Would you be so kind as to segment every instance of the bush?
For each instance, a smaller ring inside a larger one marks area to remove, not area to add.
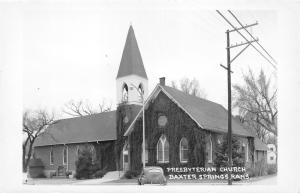
[[[275,164],[271,164],[273,165],[268,165],[267,170],[267,174],[270,175],[278,173],[277,172],[277,165]]]
[[[37,178],[46,178],[45,174],[43,173],[41,173],[37,175]]]
[[[44,173],[44,165],[41,159],[39,158],[35,158],[31,160],[30,159],[29,166],[29,173],[31,178],[41,178],[39,177],[43,178],[45,176]]]
[[[259,161],[255,163],[255,167],[253,167],[247,168],[247,172],[249,176],[250,177],[254,177],[266,175],[266,167],[267,169],[266,163],[262,160],[260,161]]]
[[[107,171],[103,169],[104,170],[99,170],[94,173],[93,176],[96,178],[102,178],[107,172]]]
[[[217,152],[215,162],[214,164],[216,168],[225,167],[229,166],[228,165],[228,152],[227,135],[224,135],[223,138],[222,143],[217,145],[217,147],[216,147],[218,154]],[[243,154],[240,150],[239,152],[240,147],[240,143],[237,138],[233,136],[232,139],[232,163],[234,167],[243,167],[244,165],[244,161]],[[218,169],[218,173],[220,173],[219,171]]]
[[[130,171],[126,171],[125,175],[124,173],[124,178],[128,179],[137,178],[135,177],[139,176],[140,172],[135,170],[128,170]]]
[[[67,171],[66,174],[66,176],[72,175],[72,171]]]
[[[50,172],[50,178],[53,178],[51,177],[56,176],[56,172]]]
[[[75,174],[76,179],[89,179],[91,177],[92,171],[92,156],[89,150],[87,149],[83,149],[80,153],[78,160],[76,162],[76,176]]]

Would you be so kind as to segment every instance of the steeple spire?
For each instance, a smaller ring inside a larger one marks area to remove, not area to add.
[[[137,42],[132,25],[130,25],[127,36],[126,41],[123,52],[122,57],[117,76],[117,79],[121,77],[127,76],[130,75],[137,75],[143,78],[148,79],[146,73],[143,63],[142,59],[138,46]]]

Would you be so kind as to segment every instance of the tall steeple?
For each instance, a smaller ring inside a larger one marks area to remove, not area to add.
[[[141,98],[147,99],[148,91],[148,80],[146,72],[143,63],[140,51],[139,50],[136,38],[134,32],[133,27],[130,25],[127,36],[122,56],[118,72],[116,79],[117,99],[117,104],[134,104],[141,105]],[[142,94],[142,98],[141,96],[140,92]]]
[[[130,27],[128,31],[127,37],[125,45],[123,52],[121,61],[118,72],[117,77],[118,78],[134,74],[146,79],[148,79],[147,76],[143,63],[139,48],[137,42],[134,32],[133,28],[130,24]]]

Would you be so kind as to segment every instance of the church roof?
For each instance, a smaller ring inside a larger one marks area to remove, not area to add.
[[[133,28],[134,27],[130,26],[127,36],[126,41],[121,60],[117,76],[117,78],[123,77],[129,75],[137,75],[142,77],[146,79],[148,79],[146,73],[143,63],[140,51],[137,42],[134,32]]]
[[[153,99],[149,99],[156,97],[158,92],[163,92],[175,103],[189,115],[199,126],[199,127],[203,129],[221,133],[227,133],[227,110],[221,105],[201,98],[186,94],[183,92],[171,87],[158,85],[146,101],[145,107]],[[243,126],[233,119],[232,120],[232,133],[236,135],[243,136],[249,136],[254,137],[253,133],[246,130]],[[130,133],[133,128],[134,121],[125,133],[126,137]],[[140,115],[141,111],[136,118]]]
[[[43,133],[37,140],[34,144],[36,146],[41,146],[59,144],[79,143],[86,142],[100,141],[115,140],[116,138],[116,111],[111,111],[109,112],[105,112],[92,115],[85,116],[59,120],[54,124],[47,128],[47,132]]]
[[[84,116],[65,119],[58,120],[55,124],[53,124],[42,134],[37,139],[34,144],[34,146],[42,146],[62,144],[81,143],[101,141],[117,140],[117,134],[116,132],[117,128],[116,123],[117,115],[117,111],[111,111],[109,112],[104,112],[91,115]],[[132,112],[132,118],[128,121],[132,122],[142,107],[138,105],[134,105],[130,107]]]
[[[202,127],[204,129],[210,130],[218,132],[222,132],[227,133],[228,126],[228,111],[221,105],[217,103],[204,99],[194,96],[190,95],[176,89],[167,86],[163,86],[163,89],[183,107]],[[237,135],[246,136],[253,136],[253,134],[248,131],[240,124],[232,118],[232,133]]]

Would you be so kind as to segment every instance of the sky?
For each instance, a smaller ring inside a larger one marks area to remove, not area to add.
[[[172,6],[145,5],[141,3],[124,4],[104,3],[67,3],[37,3],[33,1],[24,7],[22,18],[23,38],[23,109],[46,109],[54,112],[59,117],[67,116],[62,113],[62,109],[69,100],[89,100],[94,107],[104,99],[114,110],[116,106],[116,77],[129,26],[133,26],[149,81],[149,94],[153,90],[161,77],[166,77],[166,84],[170,85],[172,80],[178,81],[183,78],[196,78],[207,95],[207,99],[221,104],[227,109],[227,73],[219,64],[226,65],[226,30],[231,28],[214,9],[196,9],[192,6]],[[254,37],[258,37],[261,45],[276,59],[279,51],[276,45],[276,39],[278,31],[276,11],[259,9],[241,10],[231,9],[243,24],[260,23],[256,26],[249,28]],[[232,84],[242,84],[242,75],[247,73],[250,67],[256,74],[262,69],[275,80],[277,71],[255,50],[250,46],[232,63]],[[238,33],[230,33],[232,45],[244,41]],[[236,26],[238,25],[225,9],[220,11]],[[232,58],[242,47],[230,49]]]
[[[298,177],[294,171],[300,171],[299,165],[289,163],[298,163],[300,159],[299,155],[294,153],[300,145],[299,134],[300,123],[299,121],[300,105],[299,53],[300,31],[299,2],[259,0],[224,1],[217,4],[212,0],[210,5],[191,3],[201,1],[160,0],[149,3],[133,1],[88,1],[70,0],[60,1],[56,0],[46,1],[27,0],[11,3],[0,1],[0,144],[0,150],[7,158],[1,160],[0,169],[4,175],[0,176],[3,189],[14,189],[24,193],[25,187],[21,187],[21,152],[22,134],[19,129],[22,124],[22,107],[34,109],[42,107],[59,112],[64,103],[72,99],[89,99],[96,103],[103,98],[115,102],[115,79],[129,25],[133,25],[149,80],[150,92],[157,83],[160,76],[165,76],[168,84],[173,79],[177,80],[185,76],[197,78],[210,99],[227,107],[226,72],[218,64],[226,62],[225,41],[225,31],[229,26],[215,12],[216,7],[229,7],[243,22],[248,24],[256,21],[260,24],[252,29],[254,35],[259,37],[260,42],[278,62],[278,106],[280,110],[278,124],[280,131],[278,153],[280,151],[277,186],[262,186],[266,190],[284,192],[288,189],[294,192],[299,192]],[[252,48],[248,48],[232,65],[234,73],[232,75],[233,83],[240,83],[242,74],[249,66],[258,72],[262,66],[270,74],[274,74],[273,68],[260,56]],[[261,187],[245,186],[244,191],[251,189],[258,191]],[[222,191],[225,187],[214,187],[216,192]],[[54,185],[51,190],[47,187],[48,191],[57,191]],[[243,40],[234,35],[238,42]],[[87,187],[83,187],[82,192],[86,191]],[[243,190],[240,186],[239,191]]]

